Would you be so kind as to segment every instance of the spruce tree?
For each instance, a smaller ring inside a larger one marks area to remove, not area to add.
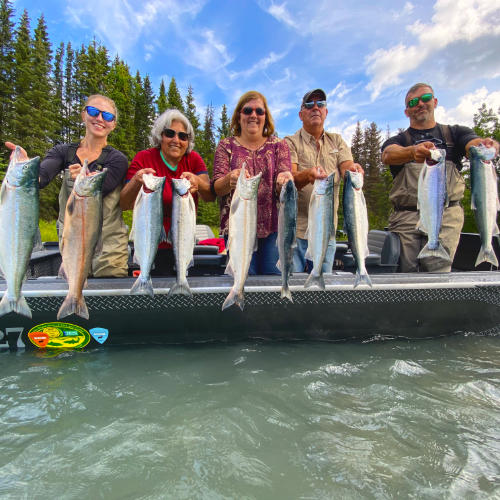
[[[219,141],[225,138],[230,136],[230,121],[227,112],[227,108],[225,104],[223,104],[221,112],[220,122],[220,126],[217,129]]]
[[[195,143],[194,150],[199,151],[202,144],[202,136],[200,128],[200,121],[197,113],[195,104],[194,99],[192,86],[189,85],[185,100],[186,105],[185,108],[185,114],[192,126],[194,130],[195,136]]]
[[[167,107],[170,109],[176,109],[184,113],[184,107],[183,103],[182,98],[176,84],[175,78],[172,77],[169,87],[167,95]]]
[[[63,126],[64,130],[63,137],[63,142],[68,143],[73,141],[78,138],[76,131],[77,126],[74,122],[74,110],[77,105],[75,96],[74,71],[75,54],[70,42],[68,42],[66,46],[66,58],[64,74],[64,82],[63,103],[64,107],[63,118]]]
[[[166,94],[165,89],[165,85],[163,79],[162,79],[161,83],[158,97],[156,101],[157,108],[158,114],[162,114],[168,107],[168,103]]]
[[[13,29],[14,25],[11,19],[14,12],[10,0],[1,0],[0,3],[0,143],[2,144],[7,140],[11,140],[12,128],[11,122],[14,96],[14,89],[13,78],[14,70],[13,55],[14,51],[13,42]],[[9,152],[4,148],[0,148],[2,152],[0,156],[0,170],[8,164]]]
[[[154,118],[154,112],[153,95],[149,79],[147,75],[143,82],[138,70],[134,79],[134,118],[135,140],[135,150],[138,151],[147,149],[149,145],[149,137],[151,128]]]
[[[353,135],[351,141],[351,151],[353,158],[354,162],[359,163],[364,169],[365,160],[366,162],[364,147],[364,141],[363,132],[361,128],[360,122],[358,121]]]
[[[56,124],[53,140],[54,143],[60,142],[64,142],[64,121],[65,107],[63,99],[64,99],[64,70],[63,66],[64,52],[64,44],[62,41],[56,51],[54,59],[53,80],[54,84],[53,107]]]

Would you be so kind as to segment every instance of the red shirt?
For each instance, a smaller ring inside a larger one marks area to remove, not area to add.
[[[164,216],[163,223],[167,236],[169,233],[171,225],[172,203],[173,196],[171,179],[175,179],[180,178],[183,172],[191,172],[197,175],[204,174],[209,174],[203,160],[199,154],[193,151],[183,156],[177,167],[176,171],[172,171],[166,166],[161,157],[159,148],[151,148],[139,152],[135,155],[128,169],[126,176],[126,181],[128,181],[140,170],[146,168],[151,168],[155,170],[155,175],[161,177],[166,177],[163,193],[163,204]],[[161,242],[158,248],[171,248],[171,243]],[[198,194],[193,195],[196,207],[198,202]]]

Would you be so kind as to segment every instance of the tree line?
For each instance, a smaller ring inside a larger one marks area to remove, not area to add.
[[[14,11],[11,0],[0,0],[0,144],[7,140],[23,146],[30,156],[43,156],[54,144],[78,141],[84,133],[81,117],[81,110],[86,97],[97,93],[107,95],[115,101],[119,116],[116,128],[110,136],[109,143],[124,153],[130,161],[136,152],[149,147],[149,133],[154,119],[167,108],[177,108],[187,116],[195,131],[195,150],[202,156],[212,176],[214,154],[217,142],[230,134],[230,123],[227,107],[223,104],[217,127],[215,121],[215,110],[211,103],[205,107],[202,120],[196,108],[193,87],[189,86],[183,98],[173,76],[167,88],[163,79],[156,93],[148,75],[141,75],[139,71],[132,75],[129,66],[117,56],[111,60],[108,49],[95,39],[88,44],[75,47],[69,42],[61,44],[53,51],[43,13],[37,20],[33,31],[27,10],[24,10],[16,26],[13,21]],[[382,228],[386,226],[390,208],[388,195],[392,182],[390,171],[381,163],[380,148],[383,141],[381,131],[374,122],[363,129],[358,121],[351,147],[354,159],[365,168],[365,191],[371,228]],[[474,117],[474,129],[479,135],[500,138],[499,116],[484,104]],[[52,220],[57,218],[59,182],[54,181],[40,193],[40,214],[43,219]],[[198,219],[200,223],[218,225],[218,204],[200,201]],[[0,180],[6,170],[9,152],[0,146]],[[471,231],[472,217],[466,201],[466,228]],[[343,218],[340,211],[340,229]]]

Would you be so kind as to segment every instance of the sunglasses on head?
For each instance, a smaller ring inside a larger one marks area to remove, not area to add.
[[[303,104],[303,107],[307,109],[313,109],[314,105],[316,104],[318,108],[321,108],[326,107],[327,102],[325,101],[327,100],[316,100],[318,101],[313,101],[307,102]]]
[[[183,141],[188,141],[189,137],[189,134],[185,132],[179,131],[181,132],[178,132],[174,130],[169,128],[165,128],[163,131],[163,135],[168,138],[174,138],[176,134],[180,140]]]
[[[242,108],[241,112],[246,115],[251,115],[254,110],[258,116],[262,116],[266,114],[265,109],[259,107],[253,108],[249,106]]]
[[[433,94],[431,93],[425,93],[418,97],[413,98],[408,101],[407,106],[408,108],[412,108],[418,105],[420,99],[424,104],[428,102],[433,98]]]
[[[92,117],[97,117],[100,113],[102,116],[103,120],[107,122],[111,122],[115,119],[115,115],[112,113],[105,111],[103,111],[93,106],[86,106],[85,109],[88,115]]]

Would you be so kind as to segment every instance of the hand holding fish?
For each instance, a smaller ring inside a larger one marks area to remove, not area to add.
[[[19,161],[27,161],[30,159],[29,158],[26,151],[21,147],[19,147],[18,160]],[[10,142],[6,141],[8,142],[5,142],[5,146],[12,151],[11,154],[10,159],[12,160],[14,152],[16,148],[16,146],[14,143]]]
[[[345,173],[346,171],[359,172],[363,175],[365,174],[364,170],[361,165],[348,160],[343,162],[339,165],[340,169],[340,172],[343,178],[345,177]]]
[[[198,176],[191,172],[185,172],[181,174],[181,178],[183,178],[187,179],[190,183],[191,187],[190,186],[189,191],[193,196],[198,190],[199,184],[198,180],[199,182]]]
[[[419,163],[423,163],[426,158],[431,158],[431,150],[436,148],[433,142],[427,141],[409,147],[413,148],[413,155],[415,162]]]
[[[236,186],[240,173],[241,169],[234,169],[229,173],[230,179],[230,189],[233,190],[237,187]],[[245,175],[246,179],[251,177],[248,171],[248,170],[245,169]]]
[[[280,193],[283,186],[289,180],[294,180],[292,173],[289,171],[284,171],[286,172],[281,172],[277,175],[276,182],[276,189],[277,193]]]
[[[132,179],[138,182],[142,185],[144,184],[143,175],[146,174],[151,174],[156,175],[156,173],[154,169],[150,168],[145,168],[136,172],[136,173]]]
[[[495,148],[496,152],[495,158],[499,153],[499,143],[493,139],[491,138],[483,138],[480,143],[484,145],[487,148]]]

